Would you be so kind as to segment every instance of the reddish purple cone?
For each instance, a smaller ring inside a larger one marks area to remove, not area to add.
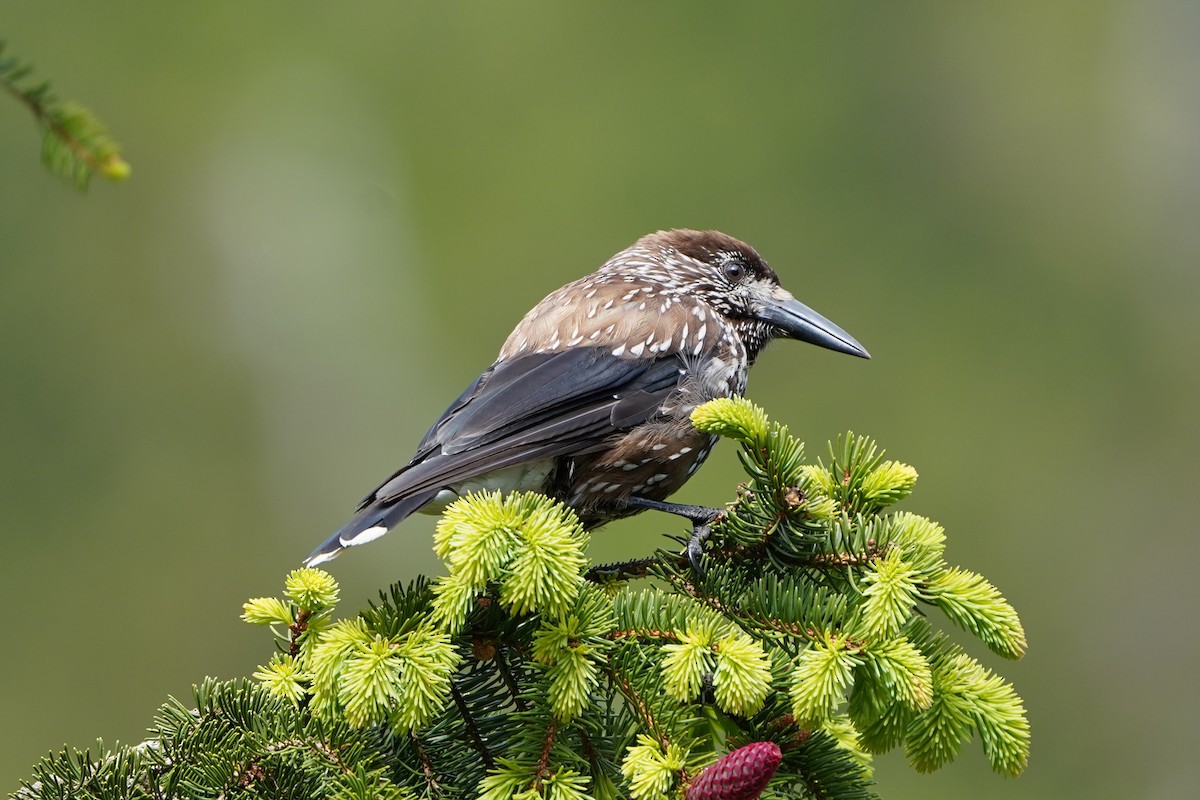
[[[777,744],[770,742],[755,742],[736,749],[700,772],[687,789],[686,800],[754,800],[759,797],[776,771],[781,761],[781,751]]]

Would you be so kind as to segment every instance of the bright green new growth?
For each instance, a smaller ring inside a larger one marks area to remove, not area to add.
[[[272,597],[252,598],[244,604],[242,618],[248,623],[262,625],[277,625],[290,626],[295,620],[295,614],[293,608],[280,599]]]
[[[251,676],[260,681],[270,694],[286,699],[298,707],[307,693],[308,676],[301,668],[293,656],[277,652],[268,664],[262,667]]]
[[[611,601],[598,587],[585,585],[575,605],[560,620],[543,616],[539,627],[533,636],[533,661],[548,667],[546,674],[549,680],[548,698],[554,719],[569,723],[586,709],[599,685],[601,669],[606,665],[607,654],[612,648],[611,633],[615,625]]]
[[[1024,631],[1015,611],[1003,598],[999,591],[981,575],[955,567],[932,574],[924,588],[928,596],[954,622],[977,636],[994,652],[1006,658],[1017,659],[1023,656],[1027,647]]]
[[[669,790],[680,778],[680,773],[685,765],[686,753],[678,745],[668,744],[665,748],[650,736],[639,734],[636,746],[629,747],[621,766],[621,772],[629,783],[629,796],[635,800],[661,800],[666,797]]]
[[[30,84],[31,67],[15,58],[4,56],[4,43],[0,41],[0,89],[12,96],[31,112],[42,136],[41,159],[48,170],[72,184],[81,191],[86,190],[92,176],[98,174],[112,181],[126,180],[131,172],[131,166],[121,157],[119,144],[112,138],[104,124],[90,111],[77,103],[59,100],[50,90],[50,85],[46,82]]]
[[[768,658],[761,644],[726,621],[699,617],[690,620],[686,629],[673,634],[679,643],[665,644],[662,649],[666,656],[662,662],[664,687],[671,696],[682,702],[693,702],[699,697],[705,681],[711,681],[714,700],[720,709],[738,716],[750,716],[760,709],[770,688],[771,674]]]
[[[339,601],[339,591],[337,583],[327,572],[314,568],[302,568],[292,571],[287,577],[285,583],[285,594],[297,607],[311,611],[319,611],[331,608]]]
[[[698,430],[735,440],[751,447],[761,447],[767,437],[769,428],[767,415],[760,407],[741,398],[719,398],[706,403],[695,409],[692,415],[692,422]]]
[[[849,434],[830,447],[828,462],[804,463],[802,445],[745,399],[726,399],[700,406],[692,418],[699,429],[735,438],[748,477],[711,531],[702,576],[676,551],[587,570],[587,537],[571,510],[538,494],[475,494],[453,503],[439,523],[434,546],[448,573],[436,581],[395,587],[358,615],[334,620],[338,584],[321,569],[299,569],[287,575],[283,597],[247,601],[243,618],[274,630],[278,652],[254,674],[257,684],[206,685],[199,691],[195,715],[176,702],[163,708],[152,748],[49,758],[39,765],[28,799],[68,794],[79,797],[219,796],[252,788],[257,796],[607,800],[678,800],[699,771],[742,743],[773,740],[784,754],[769,797],[870,798],[870,755],[901,746],[916,770],[930,771],[952,760],[976,732],[995,771],[1017,776],[1027,761],[1030,729],[1018,694],[932,624],[924,610],[932,607],[1001,656],[1020,658],[1027,644],[1017,614],[985,578],[945,562],[946,533],[928,518],[890,508],[913,492],[917,471],[884,455],[872,441]]]
[[[912,614],[920,593],[921,574],[910,564],[904,560],[900,548],[893,548],[866,567],[860,584],[864,600],[861,607],[862,624],[861,629],[864,635],[873,638],[886,638],[895,636]]]
[[[499,583],[499,602],[516,615],[539,612],[560,618],[574,601],[582,585],[588,538],[577,518],[564,506],[535,493],[514,493],[506,496],[496,493],[469,494],[449,507],[439,523],[435,539],[435,551],[449,567],[449,575],[435,586],[435,618],[454,633],[465,621],[472,599],[494,581]]]
[[[835,709],[842,705],[848,688],[854,680],[855,669],[864,663],[858,653],[856,644],[834,633],[819,634],[799,656],[790,681],[791,709],[796,721],[803,727],[818,727],[833,717]]]

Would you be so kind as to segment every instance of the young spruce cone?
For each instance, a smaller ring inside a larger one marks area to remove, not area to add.
[[[774,742],[756,742],[744,746],[728,754],[700,772],[687,789],[686,800],[754,800],[759,797],[776,771],[781,761],[781,750]]]

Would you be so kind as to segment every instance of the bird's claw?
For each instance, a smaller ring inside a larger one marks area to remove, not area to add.
[[[706,570],[703,565],[703,549],[704,543],[712,533],[712,525],[719,522],[725,518],[726,512],[720,509],[711,509],[711,514],[703,519],[695,519],[692,532],[688,540],[686,549],[688,560],[699,579],[703,580],[706,575]]]
[[[686,549],[688,560],[698,577],[703,580],[707,574],[703,564],[703,543],[711,535],[711,523],[706,522],[695,525],[688,540]]]

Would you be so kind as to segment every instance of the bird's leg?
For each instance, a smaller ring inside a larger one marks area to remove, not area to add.
[[[701,562],[704,542],[711,533],[711,525],[723,517],[725,512],[721,509],[704,506],[681,504],[632,496],[625,502],[631,507],[668,513],[686,518],[693,523],[693,529],[687,544],[687,556],[694,570],[702,577],[704,572]]]

